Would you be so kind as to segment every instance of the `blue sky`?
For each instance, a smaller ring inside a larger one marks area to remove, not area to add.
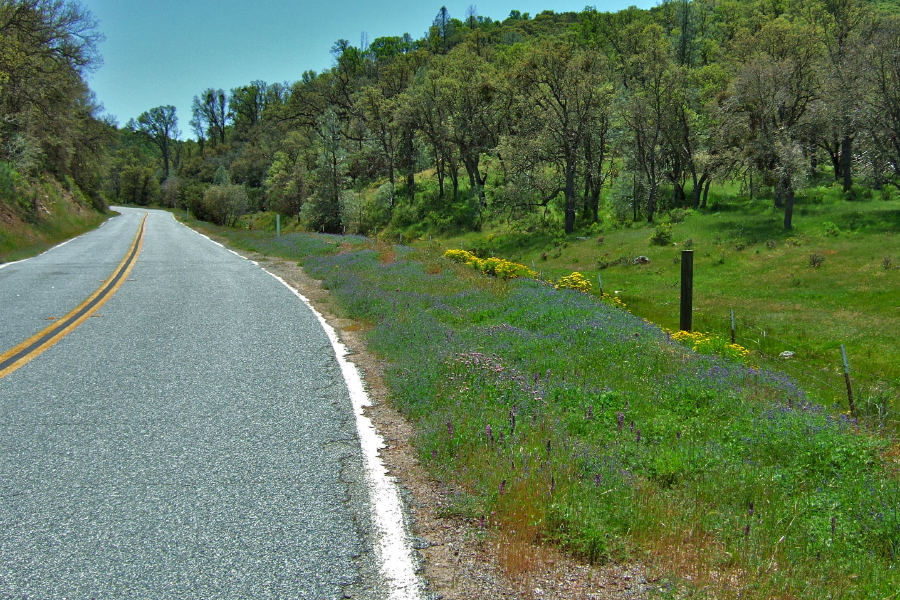
[[[364,31],[370,39],[409,32],[415,39],[423,36],[440,8],[442,3],[401,0],[383,3],[370,1],[318,2],[301,0],[79,0],[99,21],[98,29],[107,37],[100,49],[105,64],[88,79],[107,113],[116,117],[121,126],[152,107],[175,104],[182,133],[188,130],[192,98],[209,87],[227,90],[259,79],[269,83],[297,81],[305,70],[323,71],[334,63],[329,50],[337,39],[345,39],[358,46]],[[513,9],[536,14],[546,9],[558,12],[579,11],[589,4],[602,11],[616,11],[633,4],[645,9],[657,5],[659,0],[550,0],[540,1],[489,0],[465,0],[460,3],[446,2],[451,17],[463,19],[470,4],[476,6],[478,15],[504,20]]]

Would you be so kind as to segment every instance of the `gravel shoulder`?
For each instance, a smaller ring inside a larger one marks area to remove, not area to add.
[[[583,563],[552,548],[511,544],[498,532],[482,530],[478,524],[448,512],[455,490],[429,476],[418,460],[412,442],[414,428],[391,404],[389,392],[384,381],[384,362],[368,351],[364,342],[364,331],[358,323],[337,316],[333,301],[317,280],[307,275],[295,262],[239,251],[244,256],[259,263],[261,267],[281,278],[309,300],[335,330],[352,353],[351,358],[360,370],[373,403],[367,414],[386,443],[380,454],[386,467],[399,482],[413,525],[416,548],[421,554],[425,580],[432,598],[462,600],[490,598],[611,600],[649,598],[659,586],[640,565],[610,565],[599,567]]]

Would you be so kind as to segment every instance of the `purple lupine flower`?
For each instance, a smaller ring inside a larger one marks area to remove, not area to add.
[[[504,493],[506,485],[506,480],[504,479],[500,482],[499,487],[499,494],[501,495]]]
[[[624,414],[620,412],[617,412],[616,415],[617,424],[617,428],[620,432],[623,428],[624,424]]]
[[[449,436],[453,437],[453,425],[451,420],[446,421],[446,425]]]
[[[494,439],[491,426],[490,424],[487,424],[485,430],[486,436],[490,444],[494,444]]]

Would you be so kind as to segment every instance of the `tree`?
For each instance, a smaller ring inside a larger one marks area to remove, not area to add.
[[[131,129],[144,135],[160,149],[163,165],[164,178],[168,178],[170,171],[170,149],[174,140],[180,136],[180,132],[177,127],[177,119],[175,106],[167,105],[153,108],[143,113],[138,117],[136,122],[128,123]]]
[[[228,104],[233,114],[233,123],[236,134],[243,139],[247,139],[251,130],[256,127],[261,119],[270,97],[269,87],[264,81],[256,80],[247,85],[232,89],[229,97]]]
[[[815,108],[815,113],[811,115],[810,136],[816,145],[826,151],[830,158],[834,171],[835,180],[842,182],[843,192],[850,192],[853,182],[852,166],[855,142],[862,129],[864,95],[867,88],[864,80],[867,70],[864,48],[868,31],[869,9],[861,0],[822,0],[821,9],[814,15],[820,28],[825,50],[821,70],[821,101]]]
[[[624,75],[623,91],[620,97],[620,111],[628,131],[632,166],[641,177],[645,186],[646,196],[643,200],[643,210],[648,222],[652,222],[658,208],[658,194],[667,160],[671,158],[665,137],[667,112],[673,100],[673,67],[662,29],[656,24],[646,25],[636,22],[625,31],[630,54],[623,57]]]
[[[78,157],[78,152],[88,152],[83,158],[103,151],[107,129],[97,116],[100,108],[83,77],[101,64],[96,45],[104,38],[95,30],[96,20],[74,0],[0,0],[0,142],[0,159],[12,163],[17,169],[36,175],[46,171],[59,178],[76,175],[85,183],[93,179],[89,166]]]
[[[612,88],[603,79],[603,68],[596,53],[581,50],[566,42],[544,42],[531,49],[515,71],[513,80],[516,90],[521,89],[521,111],[524,117],[515,124],[516,133],[508,137],[504,160],[515,167],[518,177],[527,176],[526,171],[537,169],[543,171],[546,181],[556,181],[556,187],[549,189],[541,185],[542,200],[548,202],[560,193],[564,196],[564,227],[566,234],[574,231],[576,212],[576,176],[586,143],[593,142],[592,130],[602,129],[607,126]],[[523,162],[518,162],[519,147],[528,149],[521,155],[528,158]],[[595,168],[593,155],[591,169]],[[591,144],[592,151],[599,148]]]
[[[806,135],[806,118],[809,109],[819,97],[820,90],[816,67],[821,48],[811,26],[779,19],[765,25],[758,34],[746,38],[736,46],[736,73],[725,97],[722,116],[730,145],[738,150],[745,163],[762,173],[776,188],[776,207],[785,207],[784,229],[791,230],[796,185],[802,181]]]
[[[871,93],[868,97],[867,116],[866,122],[872,139],[874,165],[873,169],[876,177],[876,184],[880,184],[882,178],[886,172],[893,176],[893,183],[900,188],[900,18],[885,18],[878,26],[868,51],[870,68],[867,72]]]
[[[444,54],[449,50],[450,39],[454,31],[454,25],[446,6],[442,6],[434,20],[430,33],[432,40],[432,52]]]
[[[228,102],[225,93],[222,89],[215,89],[209,88],[200,95],[194,97],[192,107],[193,117],[191,123],[195,132],[204,129],[209,140],[215,145],[219,143],[225,144],[227,126],[233,115],[229,108]]]

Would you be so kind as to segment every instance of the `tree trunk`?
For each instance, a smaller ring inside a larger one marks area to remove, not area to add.
[[[575,179],[576,161],[573,157],[567,160],[566,171],[565,200],[565,233],[570,234],[574,231],[576,207],[575,190]]]
[[[650,184],[648,192],[647,209],[647,223],[653,223],[656,209],[657,185],[655,184]]]
[[[443,200],[445,196],[444,182],[445,178],[445,164],[443,159],[441,155],[436,151],[434,156],[439,186],[439,199]]]
[[[415,198],[415,178],[414,141],[412,135],[407,135],[406,152],[407,165],[406,182],[411,203]]]
[[[841,167],[841,172],[843,180],[843,190],[846,194],[852,190],[852,153],[853,139],[846,135],[841,142],[841,153],[840,157]]]
[[[708,178],[708,174],[704,172],[698,180],[695,176],[694,185],[692,191],[692,206],[695,210],[700,207],[702,192]]]
[[[709,191],[711,183],[711,179],[707,179],[706,184],[705,182],[702,201],[702,208],[707,208],[707,204]]]
[[[795,195],[792,184],[789,179],[783,183],[782,186],[784,193],[784,200],[785,198],[784,207],[785,211],[784,218],[784,229],[788,231],[792,230],[792,221]]]

